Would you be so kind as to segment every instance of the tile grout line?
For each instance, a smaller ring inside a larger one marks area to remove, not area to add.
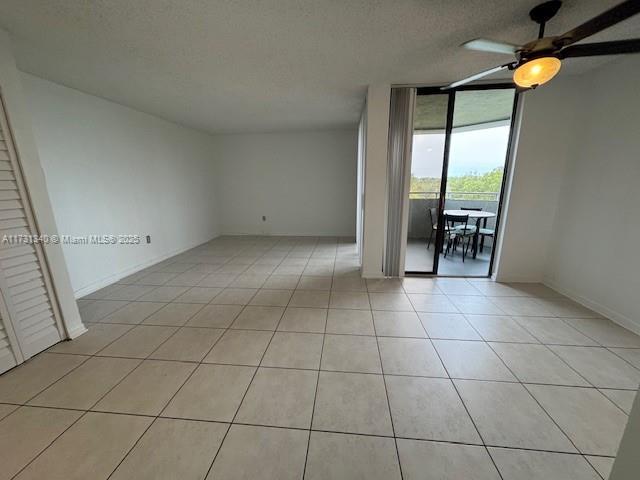
[[[563,345],[551,345],[540,342],[541,346],[542,345],[569,368],[581,378],[588,384],[587,386],[567,385],[556,385],[558,386],[576,388],[594,388],[600,391],[603,387],[599,387],[589,380],[576,369],[571,365],[559,354],[555,350],[550,347],[553,346],[565,346]],[[601,394],[626,415],[628,416],[627,412],[614,402],[605,395]],[[582,334],[586,336],[595,342],[598,343],[595,339],[589,337],[585,334],[566,322],[563,321],[563,324],[567,325]],[[526,326],[522,325],[514,318],[514,320],[517,323],[539,341],[541,341],[535,335],[526,328]],[[598,347],[596,346],[591,346],[591,348],[605,348],[606,350],[610,350],[602,345]],[[568,345],[569,346],[584,348],[584,346],[580,346]],[[522,383],[535,384],[537,383],[527,382],[520,382]],[[613,389],[616,390],[622,390],[627,391],[627,389]],[[541,385],[554,385],[552,384],[538,384]],[[489,343],[489,347],[493,349],[493,348]],[[562,318],[559,319],[562,321]]]
[[[488,342],[501,344],[520,345],[543,345],[551,347],[573,347],[599,349],[623,348],[634,351],[640,351],[640,348],[628,347],[607,347],[599,345],[583,345],[572,343],[545,343],[539,340],[533,342],[494,340],[474,339],[450,337],[430,336],[434,340],[469,342]],[[97,322],[88,322],[90,326],[105,325],[118,325],[129,326],[133,328],[137,326],[152,326],[201,329],[223,329],[227,327],[213,327],[197,325],[175,325],[143,323]],[[375,310],[344,308],[309,307],[305,306],[290,306],[286,308],[307,309],[311,310],[318,309],[375,312],[406,313],[411,313],[433,315],[447,315],[451,314],[464,316],[465,314],[444,312],[425,312],[419,311],[411,312],[407,311]],[[186,303],[180,302],[170,302],[186,305],[221,306],[236,306],[240,307],[251,306],[269,306],[285,308],[284,306],[272,305],[254,305],[234,303],[214,304]],[[378,337],[385,338],[412,338],[419,339],[424,337],[392,335],[378,335]],[[375,336],[370,334],[350,333],[329,333],[333,335],[366,336],[373,337]],[[230,328],[234,330],[271,331],[267,329],[249,328]],[[72,354],[83,355],[82,353],[71,353],[61,352],[45,351],[40,353]],[[302,330],[278,330],[293,333],[310,333]],[[330,292],[327,290],[306,290],[304,291],[323,292]],[[640,369],[632,364],[628,364],[638,371]],[[365,293],[363,292],[338,292],[341,293]],[[629,363],[626,359],[624,363]],[[64,340],[58,343],[64,343]],[[140,303],[135,301],[133,303]]]
[[[446,373],[449,378],[449,381],[457,395],[467,415],[480,439],[482,446],[487,454],[500,478],[500,479],[504,479],[504,478],[493,456],[487,447],[486,442],[470,412],[457,386],[451,377],[447,368],[442,358],[433,341],[430,337],[421,320],[420,323],[425,332],[430,343]],[[471,327],[475,330],[471,322],[468,322]],[[484,338],[481,335],[480,338]],[[447,298],[449,297],[445,294]]]
[[[492,347],[489,341],[484,340],[486,344],[508,370],[518,381],[521,386],[528,394],[538,405],[541,409],[565,437],[569,441],[576,451],[584,457],[580,449],[576,446],[574,442],[567,434],[558,424],[556,421],[542,405],[526,386],[519,378],[511,369],[502,358]],[[474,330],[484,339],[484,337],[473,324],[470,320],[469,323]],[[488,448],[487,447],[487,451],[497,469],[497,464],[493,458]],[[515,321],[512,316],[508,315],[507,316],[514,321]],[[454,388],[458,389],[454,381]],[[463,398],[460,396],[461,400]],[[475,420],[474,423],[475,426]]]
[[[575,443],[571,437],[565,432],[551,415],[538,400],[528,388],[526,384],[522,384],[523,387],[540,407],[553,422],[556,426],[565,436],[571,444],[587,463],[595,472],[598,475],[600,475],[598,471],[591,464],[586,458],[587,454],[582,451]]]
[[[393,418],[393,414],[391,408],[386,379],[384,375],[384,366],[383,366],[379,343],[377,335],[377,330],[375,324],[375,319],[372,312],[372,321],[378,355],[378,359],[380,363],[380,367],[387,404],[393,437],[400,476],[403,480],[403,474],[399,451]],[[367,297],[369,301],[369,305],[371,310],[371,298],[368,291],[367,293]]]
[[[111,413],[93,412],[92,409],[106,396],[122,382],[126,378],[143,363],[144,359],[138,359],[139,363],[129,372],[125,375],[101,396],[86,410],[79,410],[84,412],[70,425],[63,431],[41,451],[18,471],[12,478],[15,478],[38,458],[60,438],[65,433],[75,425],[83,418],[87,416],[87,414],[92,413],[104,414],[108,415]],[[95,356],[90,356],[88,360]]]
[[[208,477],[223,446],[228,434],[232,427],[239,411],[254,380],[271,343],[286,310],[286,307],[285,307],[277,323],[257,366],[256,366],[251,379],[248,384],[231,420],[229,427],[225,433],[215,454],[210,464],[205,476],[205,480]],[[231,324],[232,325],[246,308],[246,305],[241,312],[235,318]],[[310,438],[310,435],[307,436],[307,449]],[[292,295],[288,303],[291,301]]]
[[[198,364],[191,372],[187,377],[185,380],[172,396],[166,403],[165,405],[160,411],[156,417],[152,421],[147,428],[142,434],[136,441],[129,451],[124,455],[118,464],[109,476],[110,478],[120,465],[128,456],[142,438],[146,433],[151,426],[152,425],[153,425],[162,413],[190,378],[199,367],[201,364],[202,366],[202,361],[215,346],[229,328],[227,327],[223,333],[216,340],[208,351],[202,358]],[[231,426],[229,423],[226,431],[215,455],[213,460],[214,462],[215,460],[225,438]],[[180,326],[174,333],[155,349],[148,355],[150,356],[167,341],[181,329],[181,327]],[[242,312],[246,308],[246,304],[232,320],[229,326],[232,325],[235,320]],[[191,316],[185,323],[186,324],[190,318],[191,318],[205,308],[204,304],[200,309]],[[254,372],[254,376],[255,376],[255,372],[257,372],[257,367]],[[257,289],[254,295],[257,294]],[[213,464],[213,462],[212,463],[210,467],[210,469]],[[246,396],[246,392],[245,390],[245,394]],[[145,319],[148,318],[147,316]],[[142,362],[138,365],[139,366]],[[221,293],[223,292],[218,292]]]
[[[608,390],[621,391],[635,393],[637,390],[626,388],[598,387],[590,385],[581,385],[557,383],[551,383],[527,381],[522,381],[516,378],[515,380],[504,380],[500,379],[492,380],[480,378],[451,376],[423,375],[403,373],[386,373],[383,375],[394,377],[424,378],[462,380],[466,380],[484,383],[495,383],[518,384],[564,387],[597,390]],[[382,375],[381,373],[350,370],[321,369],[320,371],[338,373],[355,373],[365,375]],[[198,361],[186,360],[177,360],[162,358],[152,358],[150,357],[143,360],[191,364],[198,364]],[[249,367],[255,367],[256,365],[249,364],[203,361],[202,364],[207,365],[227,365]],[[306,367],[266,366],[263,368],[310,371],[317,371],[319,370]],[[95,355],[99,358],[104,358],[140,360],[140,357],[132,357],[105,355]],[[320,332],[294,332],[278,330],[274,333],[292,333],[304,335],[324,335]],[[411,339],[416,340],[429,340],[429,337],[376,337],[380,338]],[[268,332],[275,332],[272,330],[229,329],[233,331]],[[85,354],[63,353],[49,352],[53,355],[82,356],[86,356]],[[328,333],[329,336],[353,336],[358,337],[362,335],[338,334],[334,334]],[[22,403],[8,402],[0,402],[0,403],[16,405],[23,405]],[[208,328],[208,330],[226,330],[222,328]],[[206,328],[204,327],[184,327],[187,328]],[[372,336],[362,336],[369,338],[377,338]],[[456,340],[444,340],[447,341],[458,341]]]
[[[57,410],[84,413],[96,413],[125,416],[140,417],[152,419],[160,419],[181,420],[193,422],[211,423],[229,425],[228,421],[210,420],[188,417],[178,417],[168,416],[156,417],[152,415],[144,414],[103,411],[87,411],[80,409],[64,407],[30,406],[23,406],[27,408]],[[583,454],[579,452],[572,452],[555,450],[537,449],[533,448],[489,443],[485,446],[492,448],[496,448],[537,452],[543,452],[577,456],[587,456],[612,459],[616,457],[608,455],[591,453]],[[477,446],[482,447],[482,443],[471,443],[433,438],[425,438],[402,436],[396,438],[417,441],[461,445]],[[319,429],[311,429],[312,432],[318,432],[379,438],[394,438],[389,435],[361,433],[350,431]],[[300,427],[285,427],[276,425],[242,422],[234,422],[235,425],[255,426],[260,427],[290,430],[309,431],[309,429]]]
[[[57,436],[42,450],[32,459],[19,470],[13,478],[17,476],[38,458],[59,438],[73,426],[76,424],[90,412],[95,413],[114,414],[114,412],[97,412],[93,410],[97,404],[126,379],[130,375],[141,366],[143,362],[175,334],[179,328],[164,341],[145,358],[135,358],[140,361],[132,370],[125,375],[94,403],[86,410],[70,425]],[[122,458],[118,464],[108,477],[110,477],[138,443],[144,435],[166,407],[166,406],[182,387],[185,384],[183,383],[161,410],[159,414],[154,418],[132,446]],[[99,357],[97,354],[119,339],[134,329],[135,325],[121,336],[111,342],[106,346],[97,351],[93,355],[89,355],[87,359],[76,367],[77,368],[87,362],[92,358],[112,358],[110,357]],[[55,384],[71,372],[71,371],[44,389],[35,396],[27,401],[30,401],[41,393]],[[197,368],[196,366],[186,379],[190,378],[193,373]],[[138,326],[147,318],[155,313],[155,311],[143,319]],[[119,412],[122,416],[127,414]],[[121,357],[113,357],[116,358],[123,358]]]
[[[614,348],[624,348],[622,347],[607,347],[603,346],[603,348],[604,348],[611,353],[622,360],[629,365],[635,369],[640,371],[640,367],[637,366],[633,364],[628,360],[621,356],[616,352],[611,349]],[[640,350],[640,349],[628,347],[629,350]]]
[[[277,332],[277,327],[276,325],[276,330],[272,331],[272,335],[268,344],[267,347],[263,353],[260,363],[262,363],[262,359],[263,359],[268,349],[271,342],[271,341]],[[335,267],[337,259],[336,255],[335,257],[334,255],[334,262],[333,260],[334,270],[334,275],[332,275],[332,285],[329,292],[333,292],[333,283],[335,280],[335,271],[336,273]],[[224,333],[218,337],[218,338],[214,344],[209,350],[209,352],[210,352],[224,334],[225,333],[229,330],[233,330],[230,325],[229,327],[228,327],[224,329]],[[169,340],[169,338],[173,337],[176,333],[184,328],[197,328],[195,327],[187,327],[185,322],[185,325],[179,326],[178,327],[176,331],[167,339],[166,338],[165,342]],[[182,274],[182,273],[186,273],[190,270],[194,270],[196,269],[198,264],[194,264],[190,269],[181,273],[177,273],[173,278],[174,278]],[[300,283],[303,276],[306,276],[302,274],[303,275],[298,275],[298,282],[296,285],[296,288],[293,289],[294,294],[296,290],[300,290],[297,287],[298,287]],[[176,302],[176,299],[180,297],[177,297],[172,300],[171,301],[166,303],[165,306],[166,306],[171,303],[184,303],[182,302]],[[133,369],[136,370],[142,363],[142,361],[146,360],[150,357],[145,357],[145,359],[141,360],[139,364]],[[116,339],[114,339],[111,343],[115,342],[118,339],[127,334],[130,330],[129,330]],[[326,335],[326,318],[325,320],[325,330],[323,336],[323,347],[324,345],[324,335]],[[123,308],[127,305],[134,302],[135,300],[131,301],[127,301],[129,302],[121,307],[122,308]],[[314,254],[310,254],[312,255],[306,257],[307,259],[307,266],[310,258],[314,258],[311,256]],[[245,396],[250,387],[253,380],[253,377],[251,382],[250,382],[249,386],[245,392]],[[229,260],[227,260],[226,264],[230,263],[234,257],[230,257]],[[271,274],[266,274],[267,278],[274,274],[273,271],[276,269],[273,269]],[[254,378],[257,371],[257,369],[261,367],[261,365],[257,365],[255,373],[254,371]],[[43,390],[45,390],[55,383],[61,379],[58,379],[50,385]],[[431,341],[432,347],[434,343],[430,340],[432,340],[427,333],[427,338]],[[195,286],[188,287],[186,291],[188,291],[192,288],[197,287],[197,285]],[[318,377],[319,379],[319,374],[322,370],[320,365],[318,372]],[[235,256],[241,256],[242,251],[241,249],[239,254],[238,252]],[[174,394],[174,396],[183,387],[181,386]],[[509,382],[512,383],[518,383],[523,384],[518,378],[518,382]],[[382,338],[376,335],[375,336],[377,344],[378,342],[377,338]],[[181,261],[177,260],[173,262],[170,263],[181,263],[179,262]],[[314,406],[312,411],[315,410],[315,396],[314,399]],[[252,267],[248,266],[245,270],[245,272]],[[318,382],[317,380],[316,387],[316,396],[317,394],[317,390]],[[244,305],[242,310],[239,312],[241,313],[247,305]],[[379,345],[378,343],[378,350],[379,355],[380,357],[380,352]],[[370,300],[369,292],[367,290],[368,298]],[[159,346],[153,351],[155,352],[161,346]],[[66,373],[62,378],[70,373],[71,371]],[[265,288],[258,288],[260,289],[256,289],[256,291],[258,291]],[[74,368],[74,370],[84,363],[83,361],[83,363]],[[243,424],[239,422],[233,422],[232,420],[232,423]],[[308,443],[307,448],[307,452],[308,454],[309,445]],[[124,456],[122,461],[126,458],[128,454]],[[314,245],[318,245],[317,239]],[[287,307],[284,308],[283,315],[286,310]],[[282,319],[282,315],[278,324],[278,326]],[[200,365],[204,362],[200,361],[198,365]],[[314,428],[310,428],[310,431],[316,431],[312,429]],[[284,367],[273,367],[276,368],[286,368]],[[340,433],[350,433],[348,432],[337,432]],[[140,439],[144,434],[144,432],[138,440],[139,441]],[[483,340],[484,343],[488,343],[487,341]],[[548,345],[544,344],[547,348],[549,348]],[[580,387],[583,388],[590,388],[592,387]],[[290,250],[295,247],[290,247],[289,252]],[[305,470],[306,468],[306,459],[305,461]],[[424,330],[424,325],[423,325],[421,321],[422,326]],[[323,349],[322,347],[321,354],[321,358]],[[216,296],[220,294],[222,292],[219,292]],[[132,329],[136,327],[134,326],[136,325],[132,326]],[[94,356],[98,356],[96,355],[91,355],[90,357]],[[89,360],[89,358],[85,360],[85,362]],[[387,393],[387,401],[388,399],[388,391]],[[520,342],[512,342],[515,343],[522,343]],[[197,365],[194,369],[194,372],[197,367]],[[154,418],[159,418],[159,415]],[[231,425],[232,424],[229,424],[229,430]],[[500,447],[503,448],[510,448],[508,447]],[[262,256],[258,257],[256,258],[262,258]],[[384,379],[384,373],[382,373],[383,377]],[[119,412],[112,412],[117,414]],[[396,451],[397,449],[397,442],[396,444]],[[214,300],[212,299],[211,298],[210,302]],[[510,343],[508,342],[501,342],[504,343]],[[104,358],[110,358],[108,357],[101,357]],[[186,257],[184,261],[187,261]],[[158,270],[159,273],[162,270]],[[372,311],[370,307],[369,311]],[[509,317],[513,317],[510,314]],[[538,450],[532,449],[530,449],[536,451]],[[307,275],[310,276],[315,276],[313,275]],[[233,323],[233,319],[231,324],[232,325]],[[395,435],[394,433],[394,438],[396,438]],[[605,457],[608,458],[613,458],[611,457]],[[181,255],[179,256],[183,255],[185,254],[179,254]],[[252,265],[256,264],[255,263],[255,261],[254,264],[250,264]],[[203,360],[206,356],[206,354],[204,358],[203,356]],[[127,376],[131,373],[133,372],[130,372]],[[385,385],[385,390],[386,388],[386,383]],[[392,429],[393,427],[393,422],[392,424]],[[222,443],[221,441],[221,447],[222,445],[223,441]],[[294,258],[298,258],[296,257],[291,257]],[[404,338],[402,337],[397,337],[400,338]],[[543,344],[541,341],[540,344]],[[47,407],[42,407],[45,408],[49,408]],[[319,257],[317,258],[321,258],[323,257]],[[98,322],[96,323],[100,323],[102,322]],[[375,326],[374,324],[374,328],[375,330]],[[438,353],[437,351],[436,349],[436,353]],[[53,353],[55,352],[51,352],[49,353]],[[499,355],[497,356],[501,358]],[[117,358],[121,358],[123,357],[119,357]],[[304,370],[306,369],[302,369],[300,370]],[[595,386],[592,388],[596,388]],[[240,406],[242,402],[243,401],[241,401]],[[236,414],[237,416],[237,412],[236,410]],[[45,449],[47,448],[49,447],[45,447]],[[135,272],[134,274],[131,275],[135,275]],[[154,353],[152,352],[153,353],[149,355],[151,355]],[[615,352],[611,352],[614,353],[615,355]],[[107,392],[108,393],[104,395],[106,395],[109,393]],[[112,314],[107,315],[108,316]],[[281,262],[282,264],[282,259]],[[303,272],[304,274],[304,269]],[[175,272],[170,272],[173,273]],[[209,287],[212,288],[214,287]],[[406,290],[405,293],[406,295]],[[187,292],[182,292],[185,293]],[[303,308],[305,307],[300,307]],[[415,312],[415,307],[414,310]],[[328,313],[328,308],[327,311]],[[107,347],[102,347],[105,348]],[[140,359],[135,359],[138,360]],[[191,362],[186,362],[189,363]],[[445,369],[446,371],[446,366]],[[448,376],[448,371],[447,374]],[[434,377],[437,378],[439,377]],[[243,399],[244,401],[244,396]],[[99,399],[98,402],[100,401]],[[235,419],[235,414],[234,417]]]
[[[319,361],[318,366],[315,390],[311,413],[311,417],[309,427],[309,436],[306,449],[304,466],[303,471],[302,480],[304,480],[306,473],[311,438],[311,434],[313,430],[313,422],[315,415],[316,403],[317,399],[319,382],[325,343],[327,323],[328,321],[328,308],[326,313],[325,311],[325,319],[322,340],[321,352]]]
[[[138,438],[131,447],[120,460],[107,478],[107,480],[112,477],[120,466],[136,447],[153,424],[155,424],[167,407],[193,375],[202,363],[202,361],[206,356],[214,347],[221,338],[223,334],[221,334],[214,342],[209,350],[196,365],[186,377],[185,379],[155,416],[143,433]],[[178,329],[175,333],[150,353],[149,356],[153,355],[162,345],[177,333]],[[200,310],[190,317],[187,321],[205,308],[204,305]],[[222,441],[218,448],[219,449],[222,445]],[[227,429],[226,433],[230,427],[230,424]]]
[[[594,464],[586,457],[588,456],[582,456],[589,465],[596,473],[602,480],[607,480],[598,470]]]
[[[139,363],[119,381],[114,385],[103,395],[83,414],[81,418],[90,412],[96,413],[113,414],[112,412],[96,412],[94,409],[101,401],[144,363],[159,348],[172,338],[180,329],[179,326],[169,337],[162,342],[144,358],[140,359]],[[182,387],[186,381],[185,380],[163,407],[157,415],[151,416],[153,419],[136,440],[131,447],[120,460],[107,478],[110,478],[117,469],[133,450],[151,427],[168,404]],[[144,320],[164,308],[162,307],[156,311],[150,314],[142,320],[138,326],[141,325]],[[191,377],[197,368],[195,366],[187,377],[187,379]],[[98,353],[108,347],[105,347],[97,352]],[[133,330],[132,329],[125,333],[126,334]],[[93,355],[92,357],[97,357],[97,355]],[[203,306],[198,311],[202,310]],[[121,412],[121,414],[126,415],[126,414]],[[195,311],[194,315],[198,313]]]
[[[482,298],[482,296],[479,296],[479,298]],[[502,358],[500,356],[497,357]],[[324,343],[324,338],[323,341]],[[491,347],[490,344],[489,346]],[[485,343],[487,343],[486,341]],[[298,282],[298,284],[299,284],[299,283]],[[295,291],[295,290],[294,289],[294,291]],[[514,320],[515,320],[515,319],[514,318]],[[326,332],[325,331],[325,333],[326,333]],[[518,343],[519,343],[519,342],[518,341]],[[492,350],[493,350],[493,349],[492,348]],[[494,352],[495,352],[495,351],[494,350]],[[555,352],[554,351],[554,353],[555,353]],[[502,360],[502,359],[501,358],[501,360]],[[504,362],[503,361],[503,363],[504,363]],[[505,365],[506,367],[506,364]],[[507,366],[507,368],[508,368],[508,367]],[[510,369],[509,368],[509,370],[510,370]],[[516,377],[517,379],[517,376]],[[520,383],[521,383],[521,382],[520,381]]]

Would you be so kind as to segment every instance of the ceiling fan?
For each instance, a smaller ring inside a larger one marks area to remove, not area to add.
[[[561,0],[550,0],[536,6],[529,13],[530,18],[539,25],[538,38],[521,46],[503,42],[480,38],[466,42],[462,46],[471,50],[514,55],[515,60],[475,74],[444,87],[441,89],[452,89],[506,69],[514,71],[513,80],[516,85],[522,88],[534,88],[551,80],[560,70],[562,60],[569,58],[632,53],[640,53],[640,38],[625,40],[578,44],[576,43],[610,27],[640,12],[640,0],[627,0],[563,34],[544,37],[545,25],[558,11],[562,4]]]

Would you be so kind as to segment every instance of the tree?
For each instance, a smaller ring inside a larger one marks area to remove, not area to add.
[[[455,199],[480,200],[492,200],[496,198],[498,192],[500,192],[503,175],[503,170],[500,166],[490,171],[482,174],[474,172],[465,175],[452,177],[448,177],[447,182],[447,198]],[[441,179],[433,177],[416,177],[412,175],[410,187],[410,198],[437,198],[439,194]],[[465,195],[456,195],[461,193]]]

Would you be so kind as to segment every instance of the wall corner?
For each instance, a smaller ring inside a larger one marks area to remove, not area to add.
[[[39,234],[58,235],[57,228],[44,175],[23,94],[20,76],[13,54],[9,34],[0,28],[0,83],[13,137],[20,162],[24,179],[31,203]],[[72,338],[86,331],[80,316],[71,284],[61,244],[45,244],[43,249],[57,299],[57,304],[65,330],[61,335]]]

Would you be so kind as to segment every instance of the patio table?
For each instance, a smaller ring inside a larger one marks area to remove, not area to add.
[[[449,210],[444,210],[444,215],[460,216],[464,216],[468,215],[469,219],[476,219],[476,232],[473,239],[473,258],[475,259],[477,255],[478,245],[479,232],[480,228],[480,221],[484,219],[492,218],[496,216],[496,214],[492,212],[472,210],[464,210],[453,209]]]

